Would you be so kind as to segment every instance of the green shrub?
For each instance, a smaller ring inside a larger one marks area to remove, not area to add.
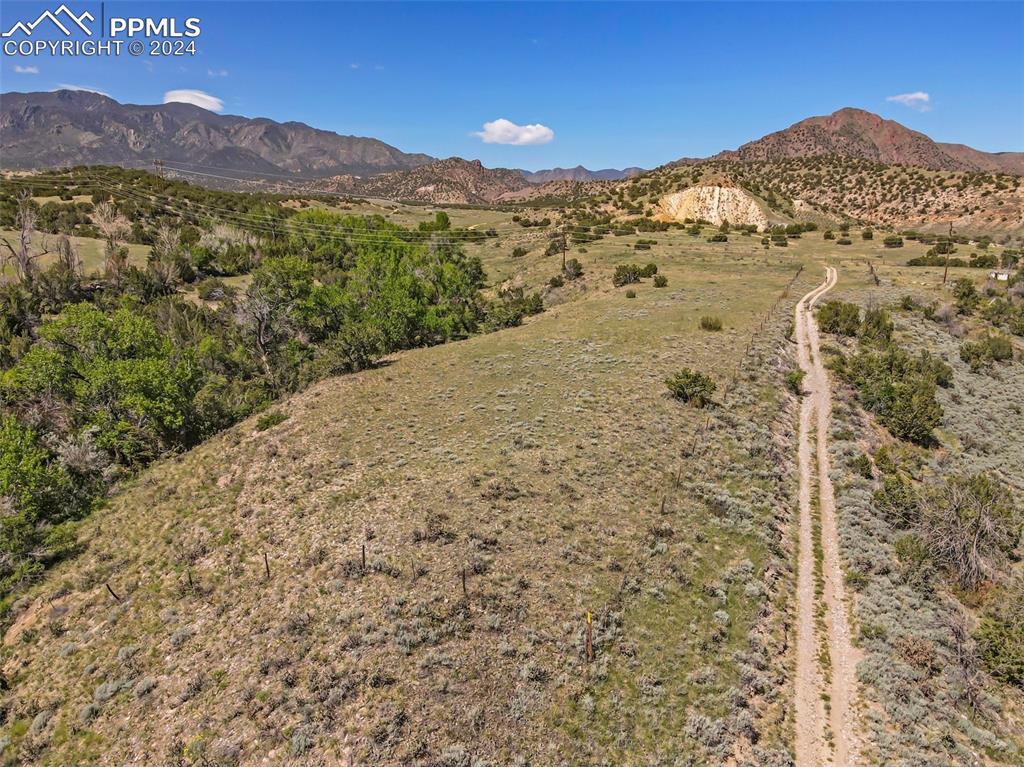
[[[969,364],[972,370],[976,372],[982,368],[994,362],[1012,360],[1014,356],[1014,348],[1012,342],[1004,336],[1000,335],[986,334],[982,339],[976,342],[966,342],[960,346],[960,356],[963,361]]]
[[[563,270],[563,274],[566,279],[572,281],[582,276],[584,272],[581,262],[575,258],[571,258],[566,261]]]
[[[864,228],[861,233],[862,239],[867,241],[869,240],[873,240],[873,230],[870,228]]]
[[[858,305],[838,300],[831,300],[822,304],[817,311],[817,319],[820,327],[823,332],[844,336],[855,336],[861,328],[860,311]]]
[[[1005,682],[1024,688],[1024,576],[1018,574],[1011,582],[991,595],[987,606],[981,615],[978,627],[974,635],[978,645],[979,656],[985,669],[995,677]]]
[[[77,547],[73,522],[88,510],[87,497],[76,487],[70,472],[54,454],[41,443],[36,432],[10,415],[1,415],[0,420],[0,598],[5,597],[9,592],[38,578],[45,565],[66,556]],[[0,599],[0,615],[7,611],[8,601]]]
[[[628,289],[625,293],[625,297],[628,299],[632,299],[636,298],[636,291],[632,289]]]
[[[702,316],[700,320],[700,326],[702,330],[714,332],[722,330],[722,322],[720,318],[716,316]]]
[[[850,460],[850,469],[862,477],[869,479],[873,478],[873,472],[871,460],[867,455],[861,454]]]
[[[219,301],[232,298],[236,295],[236,290],[218,278],[208,278],[198,283],[197,288],[197,293],[199,298],[205,301]]]
[[[641,278],[641,267],[635,264],[618,264],[613,275],[613,286],[620,287],[630,284],[639,282]]]
[[[662,288],[667,287],[668,283],[667,277],[659,274],[654,276],[653,284],[655,288]]]
[[[255,427],[257,431],[265,431],[287,420],[289,416],[284,412],[277,410],[270,410],[260,415],[257,419]]]
[[[785,382],[788,389],[797,396],[802,396],[804,392],[802,387],[805,376],[805,370],[797,368],[788,372],[785,377]]]
[[[875,307],[866,310],[859,329],[860,340],[864,343],[871,343],[881,346],[887,345],[891,341],[894,326],[886,309]]]
[[[883,513],[888,521],[895,526],[902,528],[908,528],[919,520],[919,505],[916,493],[910,480],[902,472],[884,475],[882,487],[874,493],[875,506]]]
[[[980,297],[974,284],[969,278],[962,278],[955,281],[952,287],[952,291],[956,301],[957,310],[961,314],[967,315],[971,314],[980,301]]]
[[[557,275],[552,277],[551,277],[548,283],[549,287],[554,288],[560,288],[564,286],[564,280],[561,276]]]
[[[728,242],[728,237],[725,233],[719,232],[714,234],[707,238],[707,242],[711,243]]]
[[[542,297],[536,292],[527,295],[522,287],[511,289],[504,289],[499,292],[498,299],[487,306],[484,328],[488,330],[494,330],[518,326],[525,317],[541,313],[544,309]]]
[[[877,415],[880,421],[897,437],[920,444],[931,444],[932,434],[941,421],[942,409],[936,399],[936,391],[940,379],[950,373],[948,366],[925,353],[916,358],[895,346],[891,346],[878,353],[865,348],[848,359],[838,357],[833,367],[840,376],[854,386],[863,405]]]
[[[841,237],[836,241],[837,245],[844,246],[852,245],[852,240],[846,237]]]
[[[673,396],[698,408],[702,408],[709,404],[716,389],[716,384],[709,376],[688,368],[684,368],[666,380],[666,384]]]
[[[916,298],[906,293],[901,299],[899,305],[901,310],[906,311],[914,311],[921,307]]]
[[[647,263],[640,271],[640,276],[643,278],[652,277],[658,273],[658,268],[656,264],[652,263]]]
[[[904,243],[902,237],[895,235],[889,235],[884,238],[883,242],[884,248],[902,248]]]

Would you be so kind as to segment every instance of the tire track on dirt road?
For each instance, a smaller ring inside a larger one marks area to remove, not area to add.
[[[800,368],[804,371],[805,395],[801,403],[798,451],[799,475],[799,542],[797,596],[797,663],[795,687],[796,767],[815,767],[829,763],[841,767],[857,764],[859,754],[856,669],[857,653],[852,644],[839,550],[834,494],[829,474],[830,462],[827,447],[828,426],[831,413],[831,389],[820,355],[817,325],[812,313],[815,303],[837,283],[838,271],[827,266],[825,282],[806,295],[795,307],[795,330]],[[818,636],[817,614],[820,608],[816,576],[815,544],[820,545],[822,590],[827,667],[823,669],[822,638]],[[820,540],[815,541],[814,482],[816,474]]]

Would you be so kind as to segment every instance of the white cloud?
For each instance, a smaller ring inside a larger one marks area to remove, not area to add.
[[[91,86],[86,86],[62,83],[57,86],[56,90],[82,91],[110,97],[108,93]]]
[[[213,112],[221,112],[223,108],[223,101],[219,98],[200,90],[188,89],[178,89],[165,92],[163,100],[163,104],[174,103],[186,103],[194,105]]]
[[[361,65],[358,63],[352,63],[349,65],[350,69],[355,70],[359,69]]]
[[[513,145],[517,146],[545,144],[551,142],[554,138],[554,131],[541,124],[518,125],[504,118],[500,118],[493,121],[484,123],[483,130],[473,133],[485,143]]]
[[[886,101],[898,103],[915,110],[924,112],[930,110],[930,94],[922,91],[916,91],[887,97]]]
[[[229,74],[228,70],[222,68],[220,69],[207,69],[207,75],[212,78],[221,77],[227,77]]]
[[[25,66],[15,65],[13,70],[17,73],[22,74],[26,74],[35,75],[39,73],[38,67],[34,66]]]

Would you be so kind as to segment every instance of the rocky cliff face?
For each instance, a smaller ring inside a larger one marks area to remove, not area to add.
[[[726,220],[735,225],[755,225],[761,231],[770,225],[767,216],[753,197],[738,187],[720,186],[694,186],[681,191],[666,195],[660,199],[656,207],[655,219],[681,222],[687,219],[703,219],[715,225],[719,225]]]

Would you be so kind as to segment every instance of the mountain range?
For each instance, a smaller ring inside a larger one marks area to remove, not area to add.
[[[86,164],[115,164],[133,167],[150,166],[155,160],[210,168],[211,174],[226,171],[247,175],[315,177],[342,174],[366,175],[409,169],[434,161],[433,156],[405,153],[377,139],[342,135],[296,122],[279,123],[268,119],[220,115],[190,104],[136,105],[122,104],[106,96],[92,92],[63,90],[54,92],[8,93],[0,95],[0,153],[4,167],[25,169]]]
[[[4,169],[32,169],[87,164],[114,164],[141,168],[162,160],[169,172],[207,173],[210,185],[256,186],[281,183],[281,176],[300,183],[311,192],[320,189],[373,196],[444,203],[480,204],[564,193],[572,184],[581,189],[591,182],[612,182],[633,178],[646,172],[640,168],[589,170],[581,166],[534,171],[484,167],[479,161],[451,158],[440,160],[423,153],[406,153],[375,138],[344,136],[298,123],[216,114],[191,104],[127,105],[97,93],[65,90],[50,92],[0,94],[0,155]],[[841,157],[887,165],[910,165],[936,171],[982,172],[1024,175],[1024,152],[985,153],[963,145],[937,142],[898,123],[860,109],[844,108],[830,115],[807,118],[787,128],[707,159],[683,159],[663,167],[708,163],[780,162],[797,158]]]
[[[572,168],[555,168],[547,170],[531,171],[521,171],[528,182],[535,184],[543,184],[555,181],[597,181],[601,180],[614,181],[630,178],[645,172],[643,168],[635,167],[629,167],[621,170],[617,169],[588,170],[580,164]]]

